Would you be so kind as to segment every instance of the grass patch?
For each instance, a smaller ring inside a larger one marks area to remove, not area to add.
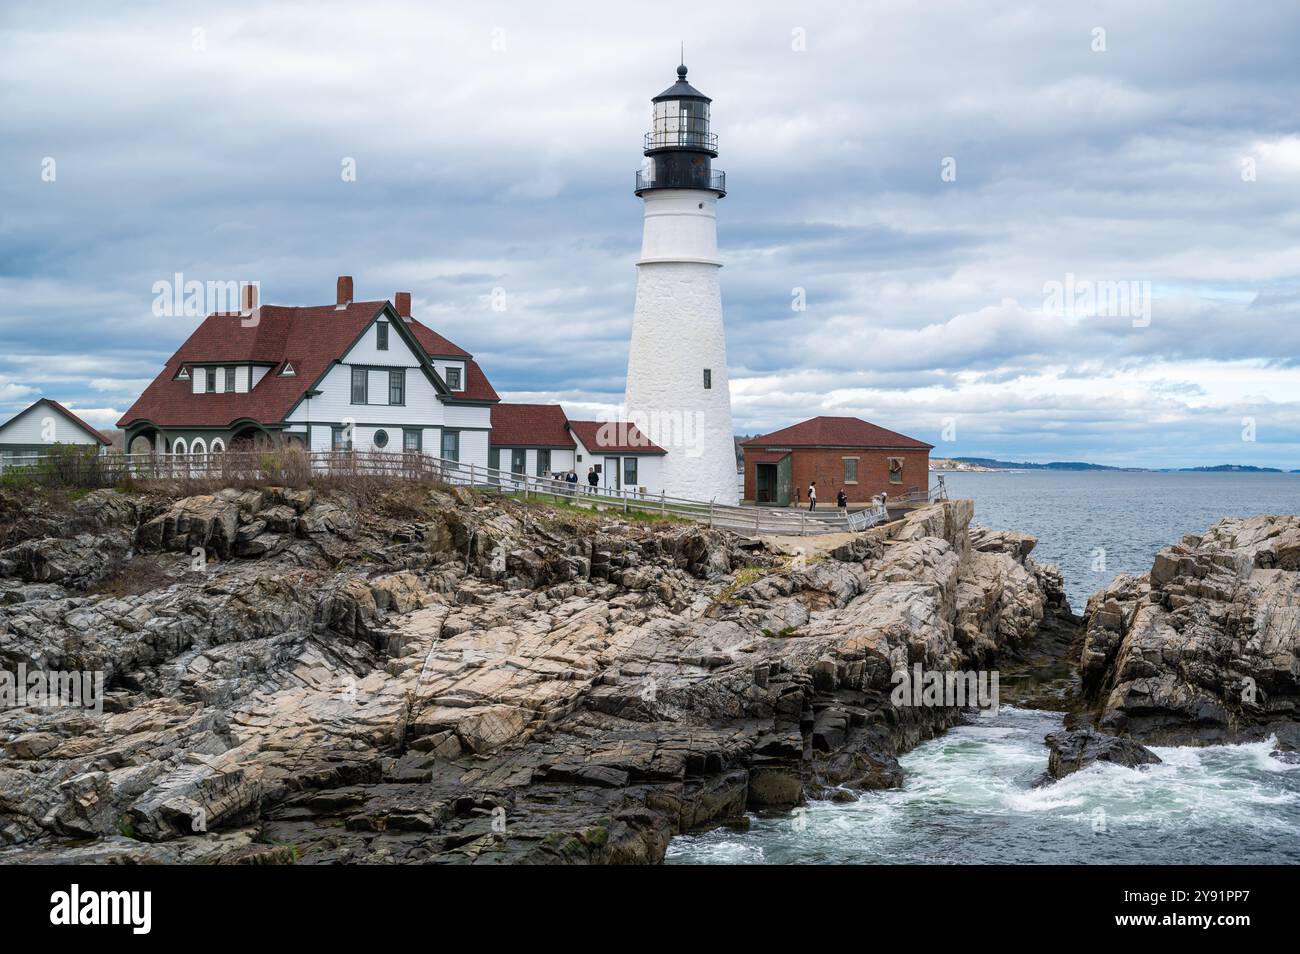
[[[800,629],[795,626],[786,626],[778,631],[774,631],[765,628],[761,631],[764,636],[770,638],[789,638],[797,635]]]
[[[760,579],[775,572],[779,572],[783,568],[749,564],[736,570],[732,580],[721,589],[709,607],[710,612],[732,602],[736,593]]]
[[[604,515],[644,524],[692,524],[692,520],[668,513],[663,513],[631,507],[625,513],[618,504],[599,501],[600,506],[584,504],[560,495],[541,494],[530,491],[528,504],[536,504],[561,512],[590,517]],[[523,503],[522,494],[511,492],[501,495]]]

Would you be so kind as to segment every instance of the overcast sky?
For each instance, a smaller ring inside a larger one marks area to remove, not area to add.
[[[857,415],[937,444],[935,454],[1165,466],[1235,462],[1300,469],[1300,6],[1293,2],[623,3],[242,3],[4,4],[0,22],[0,415],[42,396],[59,399],[95,423],[110,427],[201,319],[153,314],[156,281],[259,280],[265,303],[330,303],[337,274],[353,274],[359,299],[412,290],[417,316],[475,355],[506,400],[561,401],[573,415],[614,411],[622,397],[642,217],[632,186],[653,96],[672,82],[682,40],[692,82],[709,96],[730,192],[718,209],[735,430],[755,434],[819,414]],[[1129,304],[1053,298],[1054,285],[1121,282]]]

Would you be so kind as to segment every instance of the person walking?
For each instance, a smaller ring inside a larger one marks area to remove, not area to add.
[[[847,496],[844,489],[840,488],[837,494],[836,503],[839,511],[841,515],[847,515]]]
[[[599,477],[593,465],[589,470],[587,477],[587,481],[590,488],[590,492],[594,494],[599,481]]]
[[[816,496],[816,488],[815,481],[811,481],[808,489],[809,507],[809,512],[815,511],[817,499]]]
[[[577,488],[578,478],[575,470],[571,469],[565,475],[566,482],[569,486],[569,495],[573,497],[577,496]]]

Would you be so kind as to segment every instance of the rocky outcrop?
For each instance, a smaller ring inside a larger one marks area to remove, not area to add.
[[[1131,739],[1114,737],[1088,729],[1048,734],[1046,741],[1050,751],[1046,776],[1052,780],[1058,780],[1096,762],[1104,762],[1132,768],[1152,764],[1158,764],[1162,761],[1155,753]]]
[[[793,563],[722,532],[695,526],[590,518],[461,491],[416,489],[401,502],[271,488],[183,498],[102,498],[104,510],[137,515],[97,533],[127,532],[136,547],[121,572],[146,559],[162,567],[157,585],[84,590],[65,582],[27,580],[16,569],[0,580],[0,663],[46,669],[102,669],[109,689],[100,712],[72,709],[0,710],[0,860],[307,862],[658,861],[672,835],[737,819],[747,810],[786,810],[808,797],[853,798],[856,791],[900,784],[897,755],[963,718],[957,707],[894,705],[891,674],[914,665],[941,670],[988,666],[1028,645],[1059,596],[1053,571],[1034,565],[1026,538],[970,534],[970,501],[945,502],[865,534],[829,558]]]
[[[1162,744],[1189,744],[1259,738],[1273,733],[1295,745],[1300,684],[1300,516],[1261,516],[1220,521],[1202,535],[1193,535],[1157,554],[1150,572],[1140,577],[1121,576],[1089,600],[1080,665],[1082,682],[1101,728]]]

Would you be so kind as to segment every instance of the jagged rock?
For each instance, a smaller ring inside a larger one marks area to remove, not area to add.
[[[1053,733],[1046,736],[1046,742],[1050,750],[1047,773],[1050,778],[1058,780],[1095,762],[1106,762],[1131,768],[1158,763],[1162,761],[1155,753],[1131,739],[1119,738],[1087,729]]]
[[[1261,516],[1221,520],[1202,536],[1193,535],[1157,554],[1150,572],[1139,578],[1121,576],[1088,601],[1080,666],[1083,689],[1100,708],[1100,726],[1146,740],[1175,744],[1229,741],[1268,736],[1271,726],[1291,724],[1300,712],[1300,576],[1296,555],[1300,544],[1300,516]]]
[[[198,547],[212,553],[222,560],[232,556],[236,539],[240,513],[238,503],[229,498],[209,495],[199,495],[180,500],[165,513],[145,523],[136,533],[136,546],[142,550],[190,552]]]
[[[130,547],[130,535],[119,531],[97,535],[83,533],[69,539],[49,538],[27,541],[0,551],[0,576],[16,576],[27,582],[45,583],[50,582],[78,588],[88,588],[113,573],[125,557]]]
[[[720,530],[582,517],[458,489],[425,491],[418,513],[407,500],[393,511],[338,494],[267,487],[171,501],[152,496],[127,506],[101,494],[106,526],[93,537],[133,533],[141,548],[163,553],[201,547],[230,559],[190,572],[183,557],[166,581],[135,596],[82,596],[57,583],[0,582],[0,658],[48,668],[102,668],[110,692],[102,711],[0,710],[0,860],[260,863],[655,862],[676,833],[736,821],[748,809],[786,810],[810,797],[851,798],[854,791],[902,784],[897,755],[959,720],[957,709],[892,706],[891,673],[914,663],[941,670],[981,664],[1032,639],[1036,623],[1059,599],[1059,577],[1033,563],[1024,544],[971,550],[969,502],[952,501],[916,511],[833,558],[797,568]],[[750,582],[738,587],[731,571],[743,565]]]

